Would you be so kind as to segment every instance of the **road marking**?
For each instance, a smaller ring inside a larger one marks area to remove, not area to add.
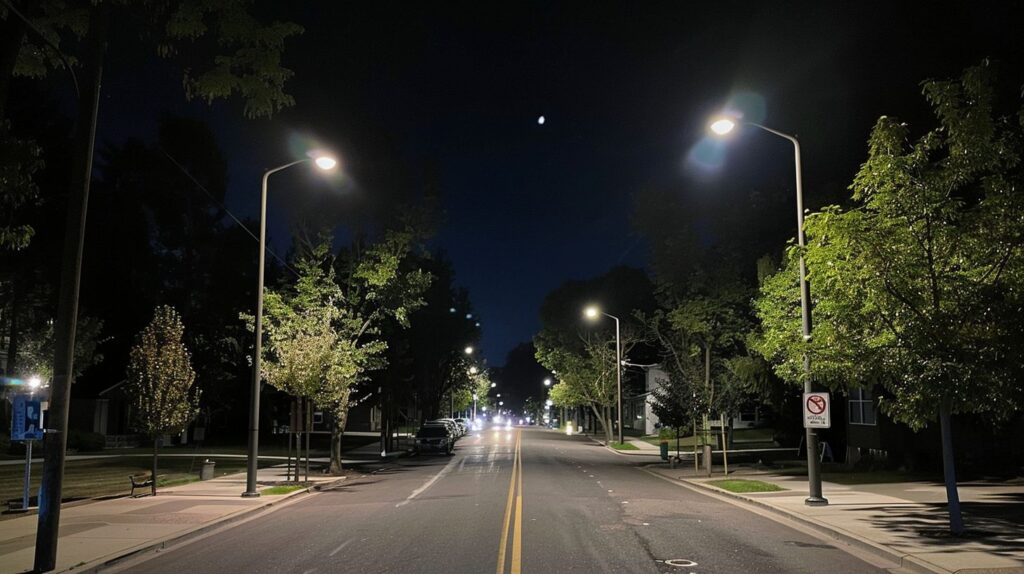
[[[518,492],[516,502],[516,514],[515,527],[513,537],[513,550],[510,573],[513,574],[521,574],[522,543],[522,519],[523,515],[522,506],[522,499],[523,489],[522,485],[523,469],[523,463],[521,453],[521,440],[517,442],[517,457],[519,461],[518,472]]]
[[[453,457],[446,466],[423,485],[414,491],[403,501],[397,504],[395,508],[403,506],[411,501],[420,494],[426,490],[435,482],[450,472],[457,459]]]
[[[521,568],[521,533],[522,529],[521,470],[521,431],[518,431],[513,452],[513,464],[502,529],[502,537],[500,541],[496,573],[504,574],[508,545],[509,530],[513,529],[513,538],[511,568],[510,573],[515,574],[520,574]],[[518,477],[519,496],[516,495]]]
[[[354,540],[352,539],[346,541],[340,545],[331,552],[330,551],[329,557],[332,557],[343,549]]]

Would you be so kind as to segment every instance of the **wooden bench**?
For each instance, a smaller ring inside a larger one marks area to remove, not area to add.
[[[137,481],[137,475],[130,475],[129,476],[131,484],[131,497],[135,497],[135,490],[138,488],[148,488],[153,486],[153,481],[150,474],[138,475],[138,478],[142,479]]]

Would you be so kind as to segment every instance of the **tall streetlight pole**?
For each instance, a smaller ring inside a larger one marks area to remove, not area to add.
[[[622,395],[621,382],[622,366],[621,351],[620,328],[620,322],[619,318],[604,312],[595,307],[587,307],[584,312],[585,316],[589,319],[594,320],[603,315],[614,320],[615,324],[616,354],[617,399],[617,407],[618,443],[623,444],[622,405]]]
[[[794,150],[798,244],[800,248],[799,263],[799,281],[801,306],[802,334],[805,343],[811,340],[811,311],[809,305],[810,296],[804,257],[805,241],[801,157],[799,141],[794,137],[754,122],[742,122],[742,125],[752,126],[785,139],[792,143]],[[806,439],[809,488],[809,495],[804,504],[811,506],[823,506],[828,504],[828,500],[822,496],[820,465],[818,457],[818,435],[814,428],[806,428]],[[718,135],[729,134],[736,126],[736,122],[728,118],[721,118],[711,124],[710,129]],[[804,388],[805,393],[813,392],[810,370],[810,356],[805,352],[803,359],[805,377]]]
[[[261,366],[262,334],[262,317],[264,293],[265,254],[266,246],[266,208],[269,176],[277,172],[302,163],[313,162],[320,170],[329,171],[336,167],[337,161],[328,155],[315,158],[305,158],[288,163],[266,171],[262,179],[261,195],[257,301],[255,320],[255,339],[253,361],[253,370],[251,391],[246,490],[242,493],[242,497],[258,497],[257,482],[257,471]]]

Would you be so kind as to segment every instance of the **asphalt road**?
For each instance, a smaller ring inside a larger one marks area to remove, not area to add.
[[[331,572],[458,573],[590,573],[663,572],[702,573],[823,572],[844,573],[885,572],[874,559],[875,566],[828,542],[742,508],[651,475],[638,468],[633,459],[613,453],[583,437],[569,437],[546,429],[487,430],[461,439],[453,456],[417,456],[390,463],[369,474],[352,473],[338,488],[304,497],[273,512],[121,566],[124,571],[148,573],[327,573]]]

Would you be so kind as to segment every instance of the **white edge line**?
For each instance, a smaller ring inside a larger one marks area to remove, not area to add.
[[[329,557],[332,557],[343,549],[355,539],[349,539],[340,545],[332,551],[329,555]]]
[[[450,471],[457,459],[453,457],[451,461],[446,466],[423,485],[414,491],[403,501],[397,504],[396,503],[396,508],[403,506],[411,501],[420,494],[426,490],[435,482]]]

